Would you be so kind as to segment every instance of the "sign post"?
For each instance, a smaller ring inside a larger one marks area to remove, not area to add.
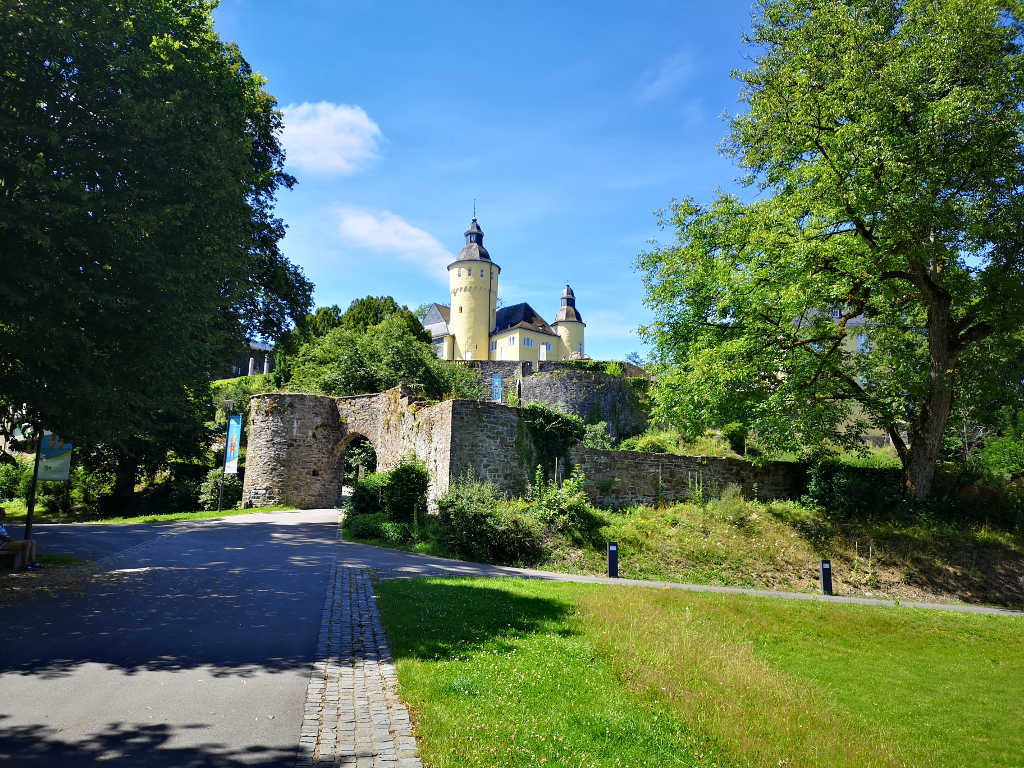
[[[820,564],[821,586],[823,595],[830,596],[833,594],[831,569],[829,560],[821,560]]]
[[[47,431],[34,430],[39,434],[33,470],[33,476],[27,503],[27,509],[24,539],[29,540],[31,536],[38,481],[65,481],[69,479],[71,454],[73,445],[62,440],[55,434]]]
[[[616,542],[607,542],[608,577],[613,578],[618,578],[618,548]]]

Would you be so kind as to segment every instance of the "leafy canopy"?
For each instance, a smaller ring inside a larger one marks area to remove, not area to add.
[[[870,424],[889,432],[905,466],[908,489],[927,496],[946,424],[956,397],[999,402],[1020,392],[1006,366],[1019,357],[1024,285],[1021,260],[1024,178],[1021,33],[1022,5],[1012,0],[762,0],[748,42],[753,54],[751,68],[737,73],[747,111],[733,118],[725,150],[745,171],[744,183],[757,191],[751,202],[724,193],[707,206],[686,198],[662,215],[677,239],[637,257],[655,319],[645,330],[662,370],[653,393],[659,419],[684,426],[694,436],[710,426],[739,421],[755,428],[761,441],[788,448],[827,439],[853,445]]]
[[[285,227],[272,213],[276,191],[295,182],[283,170],[280,111],[236,46],[222,42],[213,30],[212,3],[201,0],[133,0],[129,2],[20,0],[0,8],[0,270],[0,408],[28,410],[26,415],[80,444],[101,442],[123,454],[118,441],[151,442],[160,436],[196,446],[198,414],[208,404],[207,379],[248,338],[277,336],[309,307],[311,285],[277,248]],[[183,412],[188,425],[173,425]]]

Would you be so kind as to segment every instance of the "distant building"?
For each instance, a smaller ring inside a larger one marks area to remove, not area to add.
[[[432,304],[422,322],[426,330],[430,333],[439,358],[450,360],[528,361],[534,364],[548,360],[586,359],[584,335],[585,324],[575,305],[575,295],[568,284],[561,295],[561,306],[554,323],[548,324],[527,302],[497,309],[498,280],[501,269],[491,258],[483,243],[483,234],[475,216],[465,234],[466,244],[455,261],[448,265],[451,305]]]
[[[274,355],[272,346],[261,342],[251,342],[247,347],[240,351],[232,361],[230,367],[220,378],[233,378],[250,375],[271,373],[274,369]]]

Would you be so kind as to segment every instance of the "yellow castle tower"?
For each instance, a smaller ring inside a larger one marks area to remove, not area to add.
[[[489,343],[496,319],[496,305],[500,267],[492,261],[489,254],[483,245],[483,234],[475,216],[465,234],[466,244],[455,261],[448,265],[451,301],[449,327],[451,336],[446,340],[442,356],[447,359],[466,360],[487,360],[489,355]]]

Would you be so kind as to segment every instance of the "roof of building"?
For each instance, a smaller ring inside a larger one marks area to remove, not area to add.
[[[451,334],[448,325],[450,321],[450,307],[445,305],[435,303],[430,305],[422,321],[424,327],[430,334],[433,341]]]
[[[464,261],[477,261],[481,260],[490,262],[491,258],[488,252],[483,245],[483,232],[480,228],[475,215],[469,227],[464,234],[466,238],[466,245],[460,252],[456,260],[453,264]]]
[[[496,325],[494,333],[498,333],[515,328],[520,328],[550,335],[557,335],[553,328],[527,303],[521,303],[499,309],[496,313]]]
[[[562,293],[561,302],[561,306],[555,322],[576,322],[583,323],[582,318],[575,307],[575,295],[568,283]]]

